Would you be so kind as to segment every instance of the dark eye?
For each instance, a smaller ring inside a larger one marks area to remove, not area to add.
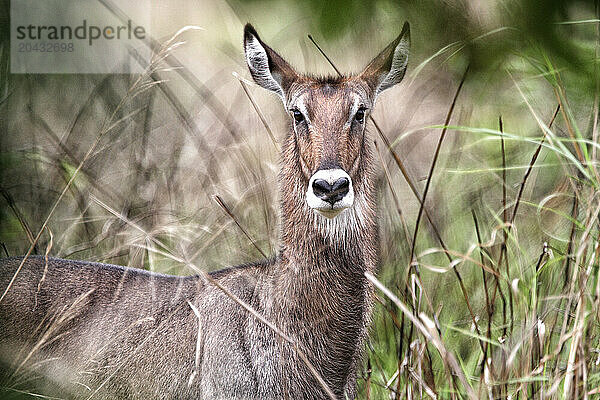
[[[304,120],[304,116],[303,115],[299,110],[295,109],[293,111],[293,116],[296,123],[299,123],[303,121]]]
[[[355,120],[360,123],[362,123],[364,122],[365,112],[366,109],[364,107],[360,107],[356,113],[355,116]]]

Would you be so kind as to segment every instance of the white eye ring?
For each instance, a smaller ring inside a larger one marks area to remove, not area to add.
[[[354,118],[356,121],[362,124],[364,122],[364,118],[366,113],[366,108],[361,106],[357,111]]]
[[[300,123],[300,122],[304,121],[304,117],[302,113],[297,109],[293,109],[295,110],[292,110],[293,117],[296,123]]]

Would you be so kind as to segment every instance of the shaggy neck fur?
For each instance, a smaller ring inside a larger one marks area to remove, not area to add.
[[[343,396],[345,382],[354,385],[353,377],[370,316],[372,289],[363,275],[367,271],[373,272],[377,262],[377,231],[375,211],[375,195],[370,148],[364,142],[356,175],[352,177],[356,195],[354,205],[333,219],[328,219],[318,214],[306,205],[305,195],[308,181],[301,171],[298,150],[292,130],[284,145],[280,183],[282,210],[282,224],[280,260],[275,271],[273,297],[276,311],[274,317],[288,335],[294,338],[305,351],[310,361],[322,375],[336,395]],[[297,385],[318,385],[307,371],[296,371],[300,377]],[[304,363],[300,359],[296,364],[300,370],[305,368]]]

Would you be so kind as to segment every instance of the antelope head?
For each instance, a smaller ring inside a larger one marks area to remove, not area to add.
[[[244,45],[246,60],[251,74],[256,83],[278,95],[290,117],[294,139],[294,151],[303,177],[306,205],[319,214],[331,219],[354,205],[358,190],[361,186],[358,181],[362,171],[366,144],[365,131],[368,117],[380,93],[400,82],[405,75],[410,44],[409,24],[405,23],[400,35],[367,65],[361,73],[347,77],[333,78],[319,78],[297,73],[281,56],[263,42],[250,24],[246,25],[244,35]]]

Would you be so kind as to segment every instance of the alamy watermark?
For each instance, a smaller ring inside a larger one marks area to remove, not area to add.
[[[11,73],[141,73],[150,61],[151,51],[147,43],[150,36],[150,0],[137,0],[133,2],[125,0],[113,4],[110,9],[98,0],[11,0]]]

